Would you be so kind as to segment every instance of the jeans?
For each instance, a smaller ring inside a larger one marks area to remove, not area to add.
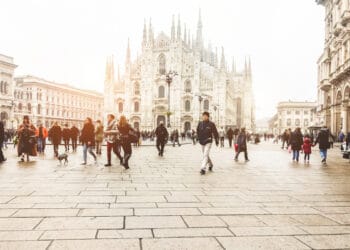
[[[206,170],[207,165],[211,166],[213,165],[211,160],[209,156],[212,144],[213,143],[208,143],[204,145],[200,145],[202,146],[203,159],[202,160],[201,166],[201,170]]]
[[[120,154],[120,145],[117,143],[113,143],[107,142],[107,160],[110,165],[111,161],[111,155],[112,149],[113,151],[117,156],[120,161],[122,161],[122,158]]]
[[[230,137],[228,138],[229,142],[229,146],[231,149],[232,145],[232,141],[234,139]]]
[[[245,150],[239,149],[237,153],[236,152],[235,160],[238,160],[239,154],[242,152],[244,152],[245,160],[248,160],[248,153],[246,148]]]
[[[220,146],[223,147],[224,147],[224,140],[225,138],[224,137],[220,137]]]
[[[84,144],[83,147],[83,160],[85,164],[87,161],[87,152],[93,156],[95,161],[96,161],[96,156],[94,152],[93,151],[93,147],[86,144]]]
[[[310,158],[310,154],[305,153],[304,155],[304,159],[305,161],[308,160],[309,162]]]
[[[299,154],[300,154],[299,150],[293,150],[293,160],[299,161]]]
[[[97,154],[101,154],[102,142],[103,141],[96,141],[96,152]]]
[[[159,153],[162,154],[164,153],[165,140],[163,139],[159,139],[158,141],[158,138],[156,142],[156,146],[157,148]]]
[[[75,153],[77,146],[77,138],[72,138],[72,148]]]
[[[69,139],[64,139],[64,141],[65,151],[68,152],[69,150]]]
[[[322,159],[322,160],[326,160],[327,158],[327,149],[320,149],[320,155]]]
[[[37,146],[39,154],[40,153],[44,152],[43,144],[43,140],[44,140],[46,139],[42,138],[39,137],[37,141]]]
[[[54,154],[55,158],[56,157],[58,156],[59,144],[53,144]]]

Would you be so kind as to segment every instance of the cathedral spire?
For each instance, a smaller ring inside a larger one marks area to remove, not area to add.
[[[224,52],[224,48],[222,46],[222,52],[221,56],[220,67],[221,69],[225,69],[226,67],[225,56]]]
[[[171,41],[175,41],[175,18],[173,14],[172,18],[172,22],[171,33]]]
[[[186,24],[184,24],[184,42],[186,45],[187,41],[187,35]]]
[[[110,67],[110,79],[113,83],[114,81],[114,76],[115,78],[114,73],[114,58],[112,54],[111,58]]]
[[[215,48],[215,52],[214,63],[215,67],[218,67],[218,51],[216,46]]]
[[[232,61],[232,73],[236,73],[236,66],[235,59],[233,56]]]
[[[178,15],[178,19],[177,32],[177,39],[180,40],[181,40],[181,24],[180,15]]]
[[[110,59],[108,56],[106,59],[106,63],[105,78],[105,82],[109,81],[110,79]]]
[[[118,79],[117,79],[119,84],[120,80],[120,66],[118,63],[118,70],[117,75],[118,73]]]
[[[189,28],[188,33],[188,39],[187,43],[190,48],[191,46],[191,33]]]
[[[148,36],[149,36],[148,41],[151,46],[153,45],[154,38],[153,34],[152,21],[150,17],[149,25]]]
[[[131,60],[130,44],[130,42],[129,37],[128,39],[127,49],[126,56],[126,64],[130,64]]]
[[[249,55],[248,60],[248,72],[250,76],[252,74],[251,63],[251,59]]]
[[[202,49],[203,45],[202,30],[203,24],[202,26],[201,10],[200,8],[199,11],[199,15],[198,19],[197,30],[196,45],[198,49]]]
[[[143,36],[143,45],[147,44],[147,31],[146,22],[146,18],[144,21]]]

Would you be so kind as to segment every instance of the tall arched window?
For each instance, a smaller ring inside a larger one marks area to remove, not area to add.
[[[38,104],[37,110],[37,114],[40,115],[41,113],[41,104]]]
[[[165,90],[164,86],[159,86],[158,91],[158,98],[164,98],[165,96]]]
[[[166,71],[166,59],[164,54],[161,54],[159,57],[159,74],[164,75]]]
[[[135,102],[134,105],[134,112],[137,112],[135,113],[139,112],[139,102]]]
[[[295,122],[295,126],[300,126],[300,119],[296,119]]]
[[[189,112],[191,108],[191,104],[189,100],[186,100],[185,103],[185,111],[188,112]]]
[[[204,110],[207,111],[209,110],[209,100],[204,100]]]
[[[4,82],[4,88],[3,86],[4,90],[4,94],[8,94],[8,83],[6,82]]]
[[[119,113],[122,113],[123,111],[123,104],[124,103],[120,102],[118,104],[118,109]]]
[[[18,111],[22,111],[22,103],[19,103],[18,106]]]
[[[190,93],[192,90],[191,86],[191,82],[192,81],[188,80],[185,82],[185,91],[186,93]]]
[[[27,105],[27,109],[30,114],[32,110],[31,108],[31,104],[29,102]]]
[[[0,92],[3,93],[4,91],[3,92],[4,87],[4,83],[2,80],[0,83]]]
[[[135,82],[134,85],[134,94],[136,95],[140,95],[140,86],[139,82]]]

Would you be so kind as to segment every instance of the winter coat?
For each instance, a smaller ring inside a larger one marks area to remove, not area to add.
[[[238,150],[239,151],[245,151],[247,148],[247,137],[245,132],[241,132],[238,136],[237,140]]]
[[[214,123],[210,121],[200,121],[197,127],[197,135],[199,142],[201,145],[205,145],[208,143],[212,143],[213,141],[213,135],[216,143],[217,145],[218,143],[218,132],[216,127]]]
[[[290,142],[292,150],[300,150],[302,149],[303,141],[303,137],[301,133],[299,132],[293,132],[292,134],[291,132]]]
[[[330,134],[328,129],[324,128],[320,130],[316,139],[315,146],[318,142],[319,146],[319,149],[324,150],[329,149],[330,147],[329,138]]]
[[[62,136],[63,140],[69,140],[70,138],[70,129],[68,128],[64,128],[62,131]]]
[[[303,150],[305,154],[311,154],[312,150],[312,143],[310,139],[311,138],[305,138],[303,144]]]
[[[81,132],[80,140],[83,145],[95,146],[95,129],[93,124],[87,123],[86,125],[85,123]]]
[[[62,135],[62,131],[60,126],[53,126],[49,131],[49,136],[52,143],[53,144],[57,145],[61,143]]]
[[[168,132],[166,128],[165,129],[164,125],[160,125],[156,128],[155,133],[155,134],[157,138],[157,140],[162,141],[166,141],[168,137]]]
[[[227,137],[230,139],[232,139],[234,134],[234,132],[231,128],[229,129],[228,129],[227,133]]]
[[[77,139],[79,137],[79,133],[80,133],[78,128],[74,126],[70,129],[70,138],[73,139]]]
[[[48,132],[46,128],[42,126],[43,127],[38,127],[35,132],[35,136],[38,137],[39,137],[40,131],[38,130],[42,129],[42,138],[44,138],[44,139],[48,137]]]
[[[104,129],[102,125],[96,127],[95,136],[96,141],[101,142],[103,141],[103,135],[104,137],[103,131]]]

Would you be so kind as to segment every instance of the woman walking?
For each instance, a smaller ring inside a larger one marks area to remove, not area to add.
[[[103,143],[104,133],[104,128],[100,120],[97,120],[96,125],[95,133],[96,145],[96,154],[101,155],[102,141]]]
[[[303,137],[301,131],[300,127],[296,128],[294,132],[292,134],[291,132],[290,143],[293,154],[293,161],[299,162],[299,158],[300,152],[302,148],[303,142]]]
[[[83,128],[81,132],[80,140],[83,146],[83,163],[80,164],[82,165],[86,165],[87,163],[87,152],[93,156],[96,167],[97,165],[97,158],[94,152],[93,153],[93,149],[95,145],[95,129],[91,118],[87,117],[85,120]]]
[[[132,151],[130,133],[134,133],[134,131],[128,123],[125,116],[121,116],[119,120],[118,129],[120,133],[121,139],[121,145],[123,149],[124,153],[123,161],[123,165],[125,169],[129,169],[129,166],[128,162],[132,154]]]
[[[36,128],[32,125],[29,119],[29,116],[24,116],[23,121],[23,122],[19,127],[18,131],[17,131],[19,136],[18,149],[18,156],[21,156],[21,160],[23,163],[26,155],[27,161],[28,163],[29,161],[29,156],[36,156],[36,147],[35,132]]]

